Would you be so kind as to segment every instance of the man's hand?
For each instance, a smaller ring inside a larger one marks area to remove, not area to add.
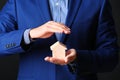
[[[56,64],[61,65],[65,65],[69,64],[69,63],[74,61],[76,58],[76,50],[75,49],[71,49],[67,51],[66,54],[67,54],[65,58],[64,59],[60,59],[52,57],[45,57],[45,61],[46,61]]]
[[[41,26],[37,27],[38,28],[33,28],[30,32],[30,36],[32,39],[35,38],[47,38],[51,37],[54,33],[62,33],[69,34],[70,33],[70,29],[66,26],[63,24],[57,22],[51,21],[50,21],[46,23]]]

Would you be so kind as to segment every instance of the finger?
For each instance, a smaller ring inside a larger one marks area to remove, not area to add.
[[[65,62],[68,63],[69,63],[75,60],[76,56],[76,51],[73,49],[71,49],[66,52],[67,56],[65,58]]]
[[[67,34],[71,33],[70,32],[70,28],[69,28],[62,24],[56,22],[50,21],[49,23],[48,21],[47,27],[51,29],[48,30],[51,30],[53,32],[58,32],[63,33],[63,32]]]
[[[51,57],[47,57],[46,56],[45,61],[49,61],[48,62],[61,65],[65,65],[65,61],[62,59],[55,58]]]
[[[52,21],[47,22],[52,25],[55,25],[64,29],[69,30],[70,30],[70,28],[61,23],[53,21]]]
[[[46,30],[49,32],[57,33],[61,33],[70,34],[70,31],[66,31],[66,30],[60,28],[53,25],[53,26],[48,25]]]
[[[50,57],[45,57],[44,60],[46,61],[50,61]]]
[[[45,57],[45,59],[44,60],[49,62],[54,63],[56,62],[54,58],[52,57]]]
[[[64,30],[56,27],[57,26],[51,25],[47,25],[46,27],[48,28],[46,29],[48,32],[57,33],[64,33]]]
[[[53,57],[47,57],[43,60],[56,64],[57,64],[57,63]]]

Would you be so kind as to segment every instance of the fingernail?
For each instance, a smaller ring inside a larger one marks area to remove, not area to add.
[[[69,31],[65,31],[66,34],[69,34],[71,32]]]
[[[70,30],[70,28],[66,28],[69,30]]]
[[[65,58],[65,63],[69,61],[67,60],[69,59]]]
[[[45,57],[44,60],[47,61],[48,59],[48,57]]]

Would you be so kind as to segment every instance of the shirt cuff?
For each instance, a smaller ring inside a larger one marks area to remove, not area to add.
[[[24,33],[24,41],[26,45],[30,44],[31,43],[31,39],[29,33],[31,29],[26,29]]]

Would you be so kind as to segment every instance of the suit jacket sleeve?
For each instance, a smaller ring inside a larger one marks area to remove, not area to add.
[[[21,42],[23,34],[25,30],[26,29],[20,30],[19,29],[18,31],[17,20],[15,12],[15,4],[14,0],[8,0],[8,1],[1,11],[0,14],[0,56],[3,55],[9,54],[13,54],[23,52],[25,51],[21,48]]]
[[[117,40],[115,31],[114,26],[115,28],[114,23],[111,12],[111,8],[109,3],[108,0],[101,0],[104,1],[102,4],[100,11],[99,18],[98,27],[96,37],[96,49],[94,50],[77,50],[78,55],[77,62],[77,66],[78,72],[77,70],[78,74],[80,72],[87,73],[91,72],[93,73],[100,72],[104,72],[113,70],[118,62],[118,51]]]

